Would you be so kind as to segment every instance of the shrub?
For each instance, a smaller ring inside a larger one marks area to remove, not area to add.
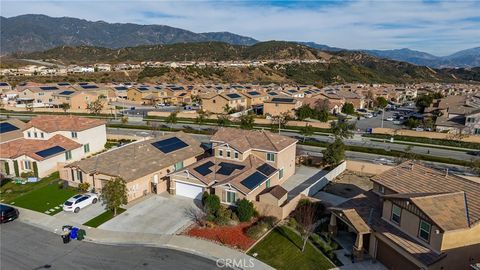
[[[91,184],[87,183],[83,182],[85,183],[81,183],[78,185],[78,189],[83,192],[87,192],[90,186],[90,185]]]
[[[262,222],[266,224],[267,224],[268,228],[273,228],[278,221],[278,219],[276,217],[272,216],[264,216],[260,218],[260,222]]]
[[[237,210],[237,215],[239,219],[240,222],[243,222],[248,221],[254,216],[255,210],[252,202],[251,202],[246,199],[243,199],[238,202],[236,212]]]
[[[254,239],[258,239],[269,230],[269,226],[267,223],[263,222],[258,222],[256,223],[247,229],[246,234],[250,237]]]
[[[207,214],[212,214],[217,213],[220,208],[220,200],[218,196],[216,195],[210,194],[205,198],[204,203],[205,210]]]
[[[215,224],[223,226],[223,225],[227,225],[230,222],[232,214],[232,211],[223,207],[221,207],[216,211],[214,220]]]
[[[288,224],[287,225],[292,228],[296,229],[298,225],[297,220],[296,222],[295,218],[291,217],[288,221]]]
[[[22,172],[20,176],[23,178],[27,178],[32,177],[34,176],[34,172],[33,171],[29,171],[27,172]]]

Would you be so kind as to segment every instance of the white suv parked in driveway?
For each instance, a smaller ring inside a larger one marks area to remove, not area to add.
[[[65,211],[77,213],[83,208],[91,204],[94,204],[98,202],[98,195],[93,193],[86,193],[84,194],[78,194],[68,199],[63,205],[63,210]]]

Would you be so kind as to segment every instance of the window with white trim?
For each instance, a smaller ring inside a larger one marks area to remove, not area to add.
[[[66,151],[65,154],[65,159],[68,160],[72,159],[72,154],[70,150],[68,151]]]
[[[398,206],[394,204],[392,204],[392,208],[391,219],[394,223],[399,224],[400,224],[401,216],[401,208]]]
[[[90,152],[90,148],[88,143],[84,145],[84,153],[86,153]]]
[[[279,179],[282,179],[284,175],[284,170],[282,167],[279,171]]]
[[[266,153],[266,159],[267,161],[271,161],[274,162],[275,160],[275,154],[273,153]]]
[[[228,203],[232,203],[232,204],[236,202],[236,193],[235,191],[231,191],[227,190],[226,193],[226,202]]]
[[[78,136],[77,132],[72,131],[71,133],[71,137],[73,138],[77,138]]]
[[[428,242],[429,240],[430,233],[431,229],[431,224],[424,220],[420,220],[419,229],[419,238]]]
[[[218,155],[221,156],[223,156],[223,152],[220,148],[218,151]]]
[[[230,151],[226,151],[226,155],[228,159],[229,158],[231,157],[231,152]]]
[[[26,170],[31,170],[31,164],[29,160],[25,160],[24,162],[24,166]]]
[[[28,138],[29,137],[31,137],[31,132],[29,130],[27,133]]]
[[[234,158],[237,159],[239,158],[239,153],[238,152],[234,152]]]

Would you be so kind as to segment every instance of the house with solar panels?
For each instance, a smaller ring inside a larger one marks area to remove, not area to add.
[[[284,114],[288,114],[293,117],[295,116],[295,110],[302,106],[302,101],[296,98],[291,97],[287,96],[272,96],[270,99],[264,102],[264,115],[274,116],[278,116]]]
[[[213,113],[218,114],[224,113],[224,108],[228,105],[229,108],[239,111],[239,110],[243,110],[247,108],[247,100],[246,96],[241,93],[237,92],[223,92],[219,94],[208,94],[201,97],[203,110]]]
[[[67,181],[70,185],[75,186],[81,183],[89,183],[92,188],[97,192],[101,192],[102,188],[106,182],[119,177],[126,181],[128,202],[142,197],[148,194],[159,194],[168,190],[169,182],[169,175],[193,164],[204,154],[204,150],[198,141],[189,135],[182,132],[177,132],[157,138],[133,143],[70,164],[60,170],[60,178]]]
[[[44,115],[33,118],[29,123],[23,124],[17,120],[13,119],[6,121],[0,123],[1,130],[0,159],[2,163],[2,170],[6,175],[15,176],[19,176],[25,172],[32,172],[38,177],[44,177],[56,171],[65,164],[71,162],[76,161],[91,155],[104,149],[106,141],[106,129],[105,122],[102,120],[73,116],[51,115]]]
[[[72,110],[87,110],[90,103],[94,102],[98,99],[100,95],[98,93],[89,91],[77,91],[73,90],[64,90],[53,94],[53,102],[49,103],[55,106],[60,107],[64,104],[68,104]]]
[[[68,89],[68,88],[55,85],[45,85],[41,86],[30,86],[19,90],[17,100],[17,104],[21,106],[29,103],[34,105],[34,107],[42,107],[49,106],[49,103],[53,102],[53,94],[63,91]]]
[[[267,94],[262,91],[256,90],[249,90],[242,93],[246,97],[247,103],[247,108],[249,108],[256,105],[263,105],[263,102],[267,100],[268,98]]]
[[[270,191],[273,187],[278,186],[295,173],[296,140],[288,137],[261,130],[250,131],[230,128],[220,128],[211,139],[213,151],[213,156],[201,160],[170,175],[170,193],[199,200],[205,191],[219,196],[222,204],[235,205],[238,200],[245,198],[251,201],[259,200],[259,195]]]

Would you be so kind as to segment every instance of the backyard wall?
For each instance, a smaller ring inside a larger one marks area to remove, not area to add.
[[[350,171],[363,173],[370,174],[374,174],[374,175],[382,173],[394,167],[394,166],[385,165],[359,161],[348,160],[347,162],[346,160],[346,170]]]
[[[480,143],[480,136],[472,135],[466,135],[466,137],[460,139],[452,134],[435,132],[418,131],[402,129],[398,129],[395,134],[401,136],[423,137],[428,138],[436,139],[455,140],[461,141],[468,142]],[[394,129],[386,128],[374,128],[371,133],[378,134],[386,134],[393,135],[395,131]]]
[[[302,193],[303,194],[307,196],[312,196],[318,192],[322,189],[331,181],[346,170],[347,166],[347,161],[344,161],[336,167],[320,178],[311,185],[305,189]]]

